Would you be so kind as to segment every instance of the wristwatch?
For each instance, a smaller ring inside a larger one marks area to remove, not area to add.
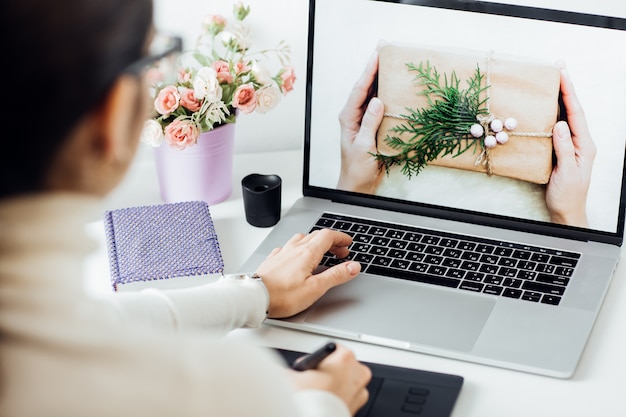
[[[262,279],[261,276],[256,273],[248,274],[250,273],[238,273],[236,274],[224,274],[219,278],[222,280],[241,282],[243,284],[251,283],[255,283],[263,288],[265,292],[267,301],[266,312],[266,318],[269,313],[269,309],[270,297],[269,292]]]

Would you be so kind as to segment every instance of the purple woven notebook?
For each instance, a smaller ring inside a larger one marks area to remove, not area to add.
[[[124,208],[105,212],[104,220],[108,251],[112,284],[114,289],[118,291],[118,285],[136,282],[157,280],[178,277],[222,273],[224,266],[218,240],[207,203],[198,201],[186,202]]]

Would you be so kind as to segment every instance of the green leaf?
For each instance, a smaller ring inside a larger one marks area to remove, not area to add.
[[[477,123],[477,116],[489,114],[486,108],[486,99],[481,99],[481,95],[489,86],[482,86],[484,76],[477,65],[473,76],[467,82],[467,89],[461,90],[461,81],[454,71],[449,75],[445,73],[441,74],[428,61],[417,64],[407,63],[407,70],[416,73],[414,82],[421,90],[416,94],[426,96],[427,107],[413,109],[407,108],[407,114],[400,115],[406,120],[390,130],[390,134],[386,136],[385,143],[393,149],[398,151],[397,155],[372,154],[387,172],[394,166],[400,166],[403,174],[409,178],[420,173],[428,163],[440,157],[448,155],[456,157],[469,150],[475,152],[483,146],[482,138],[474,138],[469,132],[471,125]]]

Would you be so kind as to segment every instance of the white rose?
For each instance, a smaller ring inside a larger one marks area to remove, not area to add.
[[[160,146],[164,138],[163,130],[161,126],[157,121],[153,119],[148,119],[144,124],[140,139],[142,143],[145,143],[156,147]]]
[[[200,100],[205,99],[209,102],[216,102],[221,100],[222,96],[222,89],[217,78],[217,73],[215,69],[211,67],[203,67],[197,73],[193,81],[194,96]]]
[[[256,60],[252,65],[252,73],[255,79],[259,84],[263,85],[267,85],[272,83],[272,79],[268,69],[261,64]]]
[[[256,95],[257,103],[256,110],[260,113],[265,113],[270,110],[274,108],[280,101],[282,97],[281,91],[275,84],[264,86],[257,91],[257,97]]]

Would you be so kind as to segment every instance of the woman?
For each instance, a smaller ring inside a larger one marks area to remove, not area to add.
[[[367,400],[366,384],[372,374],[342,345],[314,370],[297,373],[285,369],[275,353],[221,339],[221,333],[240,326],[259,326],[266,315],[285,318],[309,306],[326,290],[356,277],[361,265],[350,261],[314,276],[312,272],[326,250],[345,258],[351,240],[347,234],[329,231],[296,236],[272,254],[256,271],[263,279],[225,280],[192,289],[118,294],[110,299],[92,300],[82,291],[82,260],[94,246],[84,235],[84,222],[98,209],[99,200],[118,184],[131,163],[149,107],[144,71],[153,34],[151,0],[68,0],[58,3],[41,0],[5,0],[0,7],[0,32],[5,42],[5,64],[1,67],[10,109],[3,116],[8,125],[20,126],[17,132],[5,133],[0,176],[0,367],[2,371],[0,415],[96,416],[127,415],[166,416],[346,416],[355,413]]]

